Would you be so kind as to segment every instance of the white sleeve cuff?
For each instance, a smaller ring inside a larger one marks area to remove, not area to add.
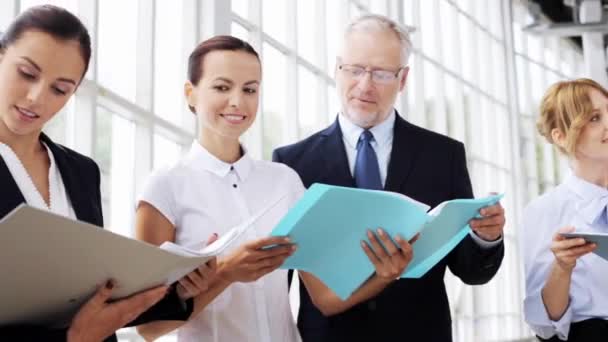
[[[503,240],[503,236],[502,236],[498,239],[494,241],[487,241],[478,236],[473,230],[469,234],[476,243],[483,249],[489,249],[494,247],[500,244]]]
[[[535,333],[540,337],[544,339],[548,339],[556,335],[561,340],[567,340],[568,337],[573,314],[570,303],[562,316],[557,322],[550,319],[540,295],[533,299],[531,298],[525,300],[524,304],[526,311],[526,319]]]
[[[568,338],[571,322],[572,324],[572,310],[569,304],[567,308],[562,317],[557,321],[550,321],[558,337],[563,340],[567,340]]]

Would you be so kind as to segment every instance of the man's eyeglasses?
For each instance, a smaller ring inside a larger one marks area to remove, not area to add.
[[[371,76],[371,80],[375,83],[382,84],[387,84],[391,83],[399,77],[399,73],[406,67],[401,67],[396,71],[383,70],[383,69],[368,70],[364,67],[355,65],[342,64],[337,67],[341,71],[347,76],[352,79],[356,80],[360,80],[365,74],[369,72]]]

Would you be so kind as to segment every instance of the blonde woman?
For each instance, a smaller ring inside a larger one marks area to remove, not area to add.
[[[558,82],[548,90],[542,101],[540,117],[537,126],[542,136],[568,158],[572,173],[558,186],[531,202],[525,210],[521,227],[522,251],[524,257],[526,278],[525,319],[541,340],[556,341],[605,341],[608,334],[608,276],[608,262],[591,253],[597,246],[579,238],[566,239],[560,233],[575,231],[596,232],[608,232],[606,206],[608,200],[608,93],[600,84],[588,79]]]

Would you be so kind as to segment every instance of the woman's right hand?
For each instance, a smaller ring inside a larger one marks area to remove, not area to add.
[[[67,342],[98,342],[103,340],[136,318],[152,306],[161,300],[166,294],[168,290],[168,286],[160,286],[140,293],[125,299],[109,303],[112,292],[113,285],[110,280],[105,286],[102,286],[92,298],[82,306],[72,321],[67,336]]]
[[[576,265],[577,259],[595,250],[597,246],[593,243],[588,243],[582,238],[567,238],[560,234],[565,233],[574,232],[574,227],[563,227],[555,234],[550,248],[555,258],[556,265],[563,271],[570,273]]]
[[[265,237],[242,245],[235,251],[226,257],[218,261],[218,275],[229,282],[250,282],[255,281],[278,268],[285,260],[295,252],[296,246],[286,237]]]

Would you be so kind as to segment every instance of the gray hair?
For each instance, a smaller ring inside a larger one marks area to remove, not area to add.
[[[391,19],[385,16],[373,14],[366,14],[355,19],[348,24],[344,33],[344,37],[355,31],[379,31],[388,30],[395,34],[401,46],[401,57],[403,65],[407,65],[412,48],[412,43],[408,31],[400,26],[400,25]]]

